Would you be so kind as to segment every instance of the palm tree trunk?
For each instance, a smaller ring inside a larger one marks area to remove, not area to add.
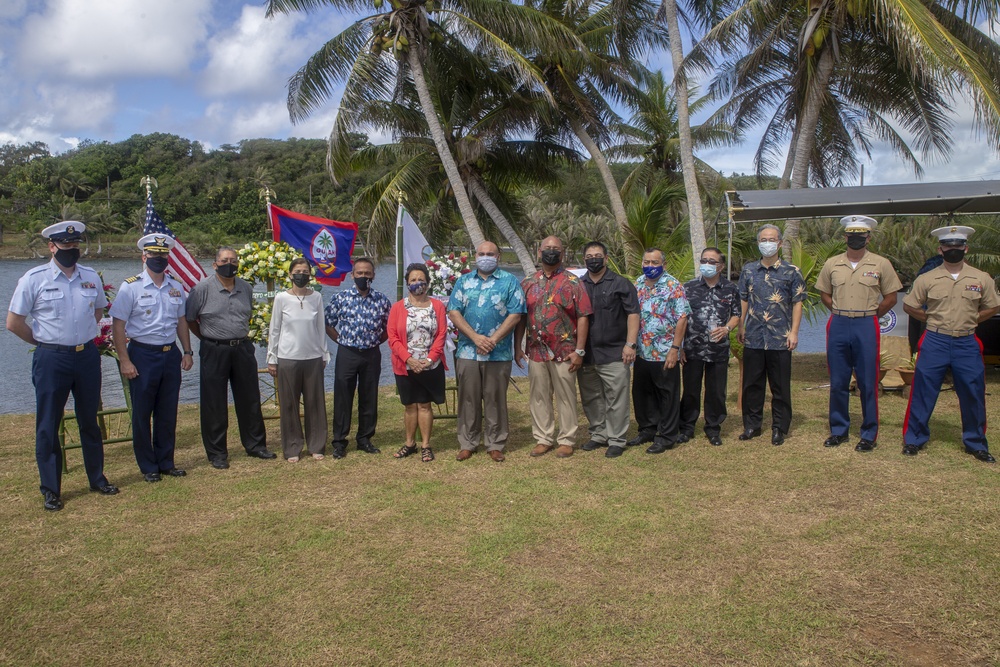
[[[469,192],[483,207],[512,247],[527,277],[535,273],[536,267],[531,254],[511,224],[504,216],[481,183],[474,179],[470,179],[468,183]]]
[[[472,204],[461,178],[459,170],[445,138],[445,132],[435,109],[425,77],[421,61],[415,49],[411,48],[408,52],[408,62],[423,112],[436,148],[452,189],[470,239],[472,246],[476,247],[486,240],[476,218]]]
[[[835,64],[832,47],[827,45],[820,56],[815,74],[812,80],[801,115],[801,120],[794,147],[794,158],[792,168],[791,189],[808,187],[808,179],[812,154],[815,147],[818,122],[827,93],[827,89]],[[799,235],[800,219],[786,221],[783,237],[783,255],[786,260],[791,260],[791,244]]]
[[[582,123],[575,119],[571,119],[570,123],[575,134],[583,144],[594,161],[607,189],[613,214],[618,225],[624,237],[627,238],[628,222],[624,204],[618,187],[607,161],[599,147],[586,130]],[[632,266],[637,264],[638,258],[634,257],[634,253],[626,243],[625,249],[626,257],[626,265]]]
[[[667,26],[674,75],[673,86],[677,105],[678,135],[683,178],[689,214],[689,227],[693,256],[697,261],[706,245],[704,219],[694,162],[690,122],[687,80],[682,68],[684,58],[682,40],[678,21],[676,0],[664,0],[662,4],[663,13]],[[697,273],[698,262],[694,261]]]

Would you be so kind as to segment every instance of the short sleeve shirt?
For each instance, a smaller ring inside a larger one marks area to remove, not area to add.
[[[154,345],[166,345],[175,342],[178,323],[185,314],[185,297],[181,284],[167,274],[158,288],[147,270],[143,270],[141,274],[128,279],[122,284],[108,313],[114,318],[125,321],[126,334],[131,339],[142,343]]]
[[[979,311],[997,307],[1000,303],[994,281],[990,275],[964,263],[956,281],[943,265],[917,277],[909,293],[904,299],[904,304],[913,308],[927,307],[927,326],[948,331],[962,331],[976,329]]]
[[[709,334],[715,328],[726,325],[732,317],[739,317],[741,313],[740,297],[736,284],[721,277],[714,287],[709,286],[702,277],[685,283],[684,288],[692,313],[688,320],[684,342],[684,347],[687,358],[707,362],[727,361],[730,353],[730,344],[728,336],[716,343],[711,340]]]
[[[522,281],[527,307],[527,356],[535,362],[564,361],[576,350],[577,319],[593,312],[589,298],[579,278],[561,267],[548,278],[542,270]]]
[[[379,346],[386,331],[391,303],[387,297],[373,289],[363,297],[354,286],[333,295],[325,311],[326,327],[336,327],[338,334],[338,344],[358,349],[371,349]]]
[[[636,290],[629,280],[610,270],[606,270],[597,283],[593,282],[589,273],[583,274],[582,281],[589,297],[594,311],[589,317],[589,326],[584,364],[604,364],[622,361],[622,352],[627,336],[627,317],[639,313],[639,304]]]
[[[249,330],[249,323],[253,299],[251,286],[244,280],[236,277],[232,291],[227,290],[216,276],[212,275],[197,284],[188,295],[186,306],[186,318],[189,322],[198,321],[201,333],[206,337],[218,340],[229,340],[247,337]]]
[[[107,303],[102,280],[95,270],[78,264],[68,279],[64,273],[52,259],[48,264],[29,270],[18,282],[8,310],[17,315],[30,316],[32,333],[36,341],[50,344],[74,346],[93,340],[99,334],[95,312],[106,307]]]
[[[497,269],[484,279],[476,270],[459,277],[451,293],[447,306],[447,311],[458,311],[475,332],[488,336],[496,332],[510,314],[522,314],[526,312],[524,292],[516,277],[501,269]],[[456,349],[456,358],[481,361],[513,361],[513,332],[502,341],[487,355],[480,354],[471,339],[459,332]]]
[[[665,361],[674,340],[676,326],[683,317],[690,315],[691,311],[682,283],[665,271],[652,286],[648,286],[644,277],[640,276],[635,284],[640,308],[640,321],[638,354],[640,358],[649,361]]]
[[[889,260],[872,252],[867,252],[854,268],[845,253],[832,257],[825,262],[816,283],[817,290],[831,295],[833,310],[837,311],[862,313],[876,311],[883,296],[900,290],[903,286]]]
[[[793,304],[803,301],[807,295],[805,282],[798,267],[779,259],[769,268],[759,260],[747,263],[741,273],[738,286],[741,300],[748,303],[745,327],[745,347],[753,349],[776,350],[788,350],[786,335],[791,331]]]

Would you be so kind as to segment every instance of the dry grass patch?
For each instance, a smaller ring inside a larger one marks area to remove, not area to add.
[[[143,484],[128,445],[108,446],[107,475],[124,490],[112,499],[88,493],[78,452],[71,452],[72,472],[64,478],[65,511],[43,514],[33,459],[33,416],[1,416],[0,558],[6,565],[0,586],[0,663],[13,665],[202,664],[470,665],[993,664],[1000,662],[1000,599],[995,593],[999,565],[998,470],[961,453],[957,399],[950,391],[940,397],[929,450],[912,460],[899,456],[904,397],[883,395],[880,448],[866,456],[847,446],[825,450],[827,390],[825,364],[822,357],[796,357],[793,430],[783,447],[771,447],[767,438],[738,443],[739,417],[726,422],[723,448],[710,447],[703,437],[657,457],[632,449],[616,461],[583,451],[566,460],[527,457],[532,444],[526,397],[511,391],[513,447],[499,466],[480,453],[465,463],[455,462],[454,422],[438,420],[434,438],[437,462],[390,458],[402,441],[401,410],[390,389],[382,393],[377,457],[351,450],[343,461],[264,462],[247,458],[231,438],[231,470],[218,472],[207,465],[198,434],[197,407],[182,407],[177,462],[190,476]],[[272,449],[278,449],[277,423],[269,423]],[[998,377],[990,370],[988,387],[995,392]],[[991,422],[1000,412],[989,397]]]

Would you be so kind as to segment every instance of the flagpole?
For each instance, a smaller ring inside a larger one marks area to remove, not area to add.
[[[404,279],[403,255],[404,253],[403,226],[402,222],[404,193],[400,189],[397,194],[397,200],[398,204],[397,213],[396,240],[397,289],[397,300],[402,300],[404,291],[403,289]]]

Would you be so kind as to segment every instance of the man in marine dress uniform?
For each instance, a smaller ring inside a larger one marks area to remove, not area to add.
[[[99,334],[98,323],[107,304],[101,278],[93,269],[77,264],[80,255],[79,244],[85,225],[77,221],[65,221],[50,226],[41,231],[54,258],[47,264],[30,270],[17,282],[6,320],[7,329],[35,348],[32,366],[32,376],[36,397],[36,456],[45,511],[62,510],[61,491],[62,454],[59,444],[58,429],[69,394],[73,394],[84,464],[91,490],[106,495],[118,494],[118,489],[108,481],[103,472],[104,454],[102,437],[97,419],[101,390],[101,369],[100,354],[93,341]],[[29,314],[32,318],[31,326],[25,320]]]
[[[950,368],[959,400],[962,425],[962,439],[967,453],[984,462],[994,463],[996,459],[989,453],[986,436],[985,389],[985,369],[981,345],[975,334],[975,326],[997,314],[1000,304],[993,277],[966,264],[964,258],[968,248],[967,239],[975,230],[965,226],[951,226],[935,229],[931,233],[939,239],[939,252],[944,260],[943,265],[918,277],[904,300],[904,310],[910,316],[928,324],[920,343],[910,397],[904,421],[904,455],[915,456],[929,439],[929,420],[937,399],[945,372]]]
[[[228,469],[228,394],[231,387],[241,441],[248,456],[263,459],[275,459],[277,455],[267,450],[265,428],[261,410],[257,363],[253,344],[248,337],[250,316],[253,303],[252,288],[247,282],[236,276],[239,264],[237,251],[229,246],[218,249],[214,265],[215,273],[194,286],[186,301],[186,317],[190,331],[200,338],[200,415],[202,439],[210,464],[217,469]]]
[[[850,423],[849,388],[852,371],[856,378],[862,406],[862,422],[856,452],[870,452],[875,448],[878,431],[878,393],[880,357],[880,318],[893,308],[902,285],[889,260],[865,249],[872,231],[877,224],[874,219],[860,214],[842,217],[848,251],[826,261],[815,284],[824,304],[831,312],[827,330],[827,355],[830,380],[829,421],[831,434],[823,444],[827,447],[836,447],[848,440]]]
[[[175,437],[181,370],[188,371],[194,365],[185,313],[185,299],[181,284],[165,274],[168,264],[168,255],[174,244],[172,237],[160,234],[147,234],[136,243],[143,253],[144,271],[124,281],[110,310],[115,348],[119,356],[122,375],[129,380],[132,408],[133,448],[139,468],[147,482],[159,482],[162,474],[180,478],[187,473],[174,465]],[[178,338],[184,352],[177,345]]]

